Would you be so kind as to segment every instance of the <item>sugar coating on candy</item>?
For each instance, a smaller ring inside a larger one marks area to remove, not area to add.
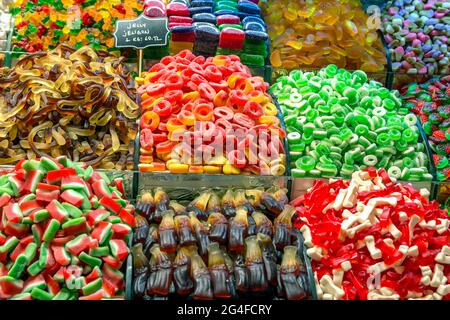
[[[191,50],[197,55],[209,56],[234,54],[240,57],[244,64],[254,66],[264,66],[268,55],[267,44],[268,37],[266,24],[261,17],[260,10],[256,3],[246,1],[236,2],[228,1],[215,3],[211,1],[196,1],[184,4],[172,1],[167,6],[182,7],[184,12],[168,11],[169,25],[172,35],[169,47],[170,52],[173,56],[183,50]],[[180,26],[187,27],[191,26],[195,27],[195,35],[184,34],[174,29]],[[190,15],[190,20],[179,19],[184,17],[186,6]]]
[[[391,175],[404,180],[431,180],[432,176],[428,172],[428,161],[424,145],[419,139],[420,135],[415,118],[407,109],[401,107],[401,101],[397,90],[390,91],[377,82],[369,80],[363,71],[350,72],[330,65],[317,72],[303,72],[295,69],[289,75],[278,78],[275,84],[269,89],[277,98],[284,116],[289,144],[292,167],[296,168],[291,172],[296,176],[349,177],[353,171],[371,166],[388,168]]]
[[[0,213],[2,220],[0,227],[0,299],[74,300],[96,300],[112,298],[124,299],[124,277],[122,266],[128,255],[127,241],[132,229],[135,225],[134,207],[124,199],[122,179],[110,180],[106,174],[96,172],[82,163],[74,163],[64,156],[56,159],[25,160],[19,163],[12,172],[0,176],[0,199],[8,199],[0,202]],[[70,204],[81,195],[81,203],[76,206]],[[47,197],[38,198],[39,192],[48,193]],[[57,192],[56,198],[51,198],[52,192]],[[30,186],[36,186],[34,191],[30,192]]]
[[[424,83],[420,84],[415,83],[404,87],[401,91],[404,105],[417,115],[428,138],[429,144],[433,152],[433,159],[437,172],[437,178],[442,181],[450,179],[450,101],[449,97],[450,91],[450,77],[446,76],[439,78],[434,78]]]
[[[450,69],[450,52],[448,49],[450,33],[450,26],[449,24],[450,12],[447,0],[423,0],[405,1],[401,1],[389,1],[386,5],[386,10],[383,11],[383,29],[386,41],[389,47],[389,53],[391,57],[393,71],[412,74],[448,74]]]
[[[303,250],[302,243],[298,237],[300,233],[292,229],[292,220],[296,210],[287,204],[286,190],[277,188],[263,189],[228,189],[220,188],[202,191],[186,206],[169,197],[161,187],[154,190],[143,192],[136,205],[136,215],[137,226],[134,233],[132,250],[134,267],[133,289],[135,299],[148,299],[177,295],[194,299],[233,298],[254,296],[276,297],[289,300],[301,300],[309,297],[310,293],[306,270],[303,266]],[[176,292],[169,290],[173,286]]]
[[[173,57],[168,55],[150,69],[141,81],[142,85],[138,90],[141,95],[142,115],[140,122],[140,163],[139,167],[141,171],[169,171],[175,173],[219,173],[232,174],[283,175],[285,171],[285,155],[282,143],[284,132],[279,126],[278,112],[267,91],[268,85],[261,77],[253,77],[237,56],[219,56],[207,58],[197,56],[186,50]]]
[[[17,0],[11,6],[10,12],[15,15],[15,31],[13,39],[14,50],[27,52],[48,51],[64,43],[77,48],[89,45],[96,49],[108,50],[114,48],[114,33],[117,20],[137,18],[139,12],[143,11],[142,2],[131,0],[119,0],[115,1],[103,0],[88,2],[78,5],[76,0],[57,0],[46,3]]]
[[[387,62],[383,45],[376,31],[379,27],[376,23],[372,23],[372,19],[362,10],[360,2],[355,0],[345,1],[336,0],[326,1],[317,0],[309,1],[302,0],[287,3],[283,1],[268,1],[264,9],[265,13],[265,18],[269,28],[269,34],[271,42],[271,54],[270,59],[272,66],[291,70],[297,68],[320,68],[332,63],[342,68],[353,70],[359,69],[369,72],[379,72],[384,70]]]
[[[372,167],[366,170],[354,172],[350,181],[335,180],[329,183],[318,181],[302,196],[290,202],[297,209],[298,219],[293,224],[301,230],[304,237],[308,255],[313,259],[312,265],[315,276],[317,294],[320,299],[361,300],[396,300],[401,299],[448,300],[450,293],[447,277],[450,271],[450,249],[449,245],[450,223],[447,212],[438,208],[438,204],[427,200],[428,190],[417,190],[409,184],[394,184],[384,169],[377,171]]]
[[[134,82],[122,61],[105,51],[97,51],[88,46],[76,51],[66,45],[62,45],[47,53],[25,56],[17,62],[14,68],[1,70],[0,79],[0,101],[1,135],[0,164],[13,164],[23,159],[31,159],[45,155],[55,157],[66,155],[73,161],[83,161],[93,166],[108,169],[133,169],[134,140],[137,132],[136,120],[139,115]],[[27,78],[27,81],[18,80]]]

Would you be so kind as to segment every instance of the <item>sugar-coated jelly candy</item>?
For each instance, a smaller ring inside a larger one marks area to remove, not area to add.
[[[167,5],[166,9],[167,15],[170,16],[189,16],[190,12],[189,9],[186,4],[178,2],[171,2]]]
[[[245,33],[241,30],[233,28],[226,28],[222,30],[220,34],[219,45],[222,48],[226,48],[235,49],[237,50],[242,49],[244,42],[245,37]]]
[[[199,13],[194,15],[193,14],[192,18],[194,22],[207,22],[212,24],[216,24],[216,16],[211,13]]]
[[[189,10],[191,17],[192,17],[197,14],[204,13],[208,13],[212,14],[213,12],[213,11],[212,7],[208,6],[205,6],[201,7],[193,7],[189,8]]]
[[[191,7],[212,7],[214,5],[214,1],[212,0],[194,0],[190,2]]]
[[[245,32],[245,38],[246,40],[254,42],[259,41],[264,42],[268,40],[268,36],[267,33],[261,31],[247,30]]]
[[[223,15],[217,16],[217,25],[228,24],[240,24],[240,19],[238,16],[229,14],[227,14]]]
[[[190,23],[190,25],[193,21],[194,20],[190,17],[186,16],[170,16],[168,19],[169,23]]]

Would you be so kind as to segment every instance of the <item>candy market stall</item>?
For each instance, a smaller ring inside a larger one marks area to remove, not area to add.
[[[450,222],[448,212],[450,187],[448,19],[450,8],[445,0],[344,1],[150,0],[142,1],[120,0],[16,1],[0,5],[0,245],[0,299],[71,300],[129,299],[181,301],[227,299],[304,300],[387,300],[410,299],[448,300],[450,296]]]

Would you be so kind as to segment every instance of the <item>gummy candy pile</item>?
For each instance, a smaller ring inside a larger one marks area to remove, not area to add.
[[[308,277],[303,261],[303,245],[298,232],[293,229],[292,220],[296,210],[287,204],[288,200],[284,190],[232,189],[214,191],[206,190],[185,206],[171,199],[162,188],[156,188],[154,192],[145,192],[136,206],[136,227],[133,239],[134,277],[133,286],[135,298],[140,299],[149,297],[170,299],[175,296],[202,300],[217,298],[260,297],[300,300],[310,297]]]
[[[215,1],[211,0],[171,1],[165,6],[160,0],[149,0],[144,3],[144,14],[150,17],[169,16],[169,28],[171,32],[170,53],[175,54],[186,49],[193,51],[197,55],[210,56],[235,54],[240,56],[242,63],[247,65],[264,66],[267,53],[267,43],[268,37],[266,24],[261,17],[261,10],[256,3],[244,0],[227,0]]]
[[[386,40],[389,46],[389,52],[393,63],[392,64],[393,71],[402,72],[413,74],[446,74],[450,73],[450,52],[449,48],[450,26],[450,3],[446,0],[396,0],[387,2],[387,10],[383,16],[383,29]]]
[[[142,3],[135,0],[57,0],[53,1],[39,0],[35,1],[21,0],[16,0],[12,5],[10,12],[15,15],[15,32],[13,40],[13,50],[31,52],[51,50],[60,44],[67,44],[78,49],[89,44],[95,49],[109,50],[114,49],[114,33],[116,20],[136,18],[143,9]]]
[[[23,300],[77,300],[124,299],[124,276],[122,268],[129,252],[126,242],[135,224],[134,207],[124,197],[123,181],[119,178],[111,181],[106,174],[95,172],[92,168],[80,163],[74,163],[63,156],[56,159],[44,157],[39,160],[28,160],[20,162],[11,173],[0,176],[0,209],[2,213],[2,222],[0,226],[0,299]]]
[[[352,70],[360,69],[367,72],[379,72],[384,70],[387,61],[383,44],[377,32],[376,20],[370,30],[368,25],[371,20],[362,9],[359,1],[353,0],[346,1],[338,0],[323,1],[319,0],[300,1],[269,1],[265,9],[265,20],[269,27],[269,34],[271,41],[271,54],[270,59],[272,66],[285,69],[325,67],[329,64],[334,64],[341,68]]]
[[[142,115],[140,122],[140,171],[163,171],[168,170],[173,173],[254,174],[279,176],[285,173],[285,155],[282,140],[285,134],[279,125],[278,111],[267,91],[268,84],[260,77],[253,77],[248,68],[241,63],[239,57],[234,55],[209,57],[196,56],[187,50],[183,50],[178,55],[165,57],[158,63],[151,67],[138,91],[141,95]]]
[[[444,180],[450,180],[450,76],[446,76],[441,78],[434,78],[420,85],[415,83],[408,86],[403,89],[404,93],[402,96],[406,107],[407,107],[418,116],[428,137],[429,144],[434,154],[433,157],[437,171],[437,179],[441,181]]]
[[[450,299],[450,285],[447,280],[450,273],[450,221],[446,211],[439,209],[437,203],[426,200],[430,193],[425,189],[416,190],[409,184],[394,184],[384,169],[376,170],[372,168],[362,171],[355,172],[350,181],[339,180],[328,183],[316,181],[306,194],[290,203],[296,208],[299,218],[293,224],[303,232],[308,255],[313,259],[317,295],[320,299],[365,300],[392,300],[405,299],[446,300]]]
[[[87,46],[76,51],[70,47],[62,45],[47,53],[39,53],[22,57],[12,69],[2,69],[0,73],[0,164],[14,164],[23,159],[47,156],[55,158],[64,155],[75,161],[82,161],[92,166],[107,169],[133,169],[134,142],[138,129],[136,121],[140,114],[136,99],[135,83],[123,64],[123,59],[114,57],[106,51],[97,51]]]
[[[284,116],[290,152],[292,175],[298,177],[310,176],[317,177],[350,177],[354,171],[368,167],[384,168],[388,169],[389,174],[397,179],[417,181],[433,179],[428,169],[429,160],[425,150],[425,146],[421,140],[416,118],[407,108],[402,108],[399,92],[395,90],[390,91],[377,82],[368,80],[367,74],[359,70],[352,72],[338,68],[334,65],[330,65],[317,72],[303,72],[295,69],[289,75],[278,78],[270,90],[277,98]]]

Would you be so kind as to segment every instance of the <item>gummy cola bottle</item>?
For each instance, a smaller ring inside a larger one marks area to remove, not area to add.
[[[176,251],[177,244],[175,227],[174,218],[174,211],[169,210],[162,213],[162,220],[159,226],[159,239],[161,250],[168,252],[172,252]]]
[[[257,236],[262,252],[263,260],[268,282],[273,286],[276,286],[277,282],[276,265],[277,259],[276,250],[274,246],[270,237],[264,234],[260,233]]]
[[[220,204],[221,205],[219,196],[214,192],[212,192],[209,200],[207,206],[207,211],[208,213],[215,212],[219,212],[221,208]]]
[[[176,233],[178,237],[179,240],[179,244],[182,246],[192,245],[196,243],[196,240],[193,234],[190,219],[186,214],[182,214],[182,215],[175,216],[174,220]]]
[[[268,284],[261,250],[256,236],[250,236],[245,241],[245,264],[248,271],[249,281],[249,287],[250,291],[255,292],[259,292],[267,290]]]
[[[206,212],[207,208],[208,202],[211,196],[211,192],[210,191],[206,191],[204,192],[203,192],[188,205],[186,209],[189,211],[193,211],[197,214],[197,218],[204,221],[208,218],[208,216]]]
[[[137,202],[136,207],[136,212],[141,215],[145,217],[148,220],[150,220],[155,208],[154,198],[150,192],[145,192],[141,197],[140,201]]]
[[[259,233],[264,234],[270,237],[271,239],[273,236],[273,225],[270,219],[264,214],[260,212],[254,212],[252,215],[256,225],[256,232]]]
[[[144,243],[144,252],[147,257],[151,256],[149,251],[153,244],[158,243],[159,239],[159,229],[158,225],[154,224],[151,224],[148,229],[148,233]]]
[[[213,289],[214,297],[219,298],[231,298],[230,279],[230,275],[227,267],[225,263],[225,259],[221,250],[217,242],[212,242],[208,247],[208,267],[210,272]]]
[[[245,246],[244,241],[246,237],[248,232],[248,228],[247,209],[244,207],[239,207],[236,211],[236,216],[230,219],[230,227],[228,247],[230,251],[243,251]]]
[[[234,271],[234,276],[235,280],[236,290],[242,292],[247,292],[249,288],[249,273],[245,265],[245,260],[243,255],[239,253],[238,253],[235,258],[233,267]]]
[[[209,232],[207,226],[205,225],[197,219],[197,216],[195,212],[190,212],[189,215],[191,223],[192,228],[194,232],[197,241],[198,247],[198,251],[200,255],[206,259],[208,254],[208,253],[207,249],[210,242],[210,240],[208,234]]]
[[[213,295],[211,281],[211,277],[209,272],[204,262],[200,256],[194,248],[191,252],[191,278],[194,279],[194,285],[195,283],[194,289],[193,298],[197,300],[208,300],[213,298]]]
[[[134,245],[131,250],[133,257],[134,276],[133,287],[134,295],[138,298],[142,298],[145,294],[148,276],[149,267],[149,263],[147,258],[144,254],[142,250],[142,243],[137,243],[139,244]]]
[[[228,219],[235,216],[236,214],[236,210],[233,203],[234,195],[233,190],[229,188],[223,196],[221,200],[222,211],[226,218]]]
[[[174,261],[174,275],[173,275],[175,287],[178,294],[183,295],[188,295],[193,291],[194,287],[193,281],[190,277],[191,260],[190,253],[190,248],[186,247],[181,247],[178,252]]]
[[[151,267],[150,271],[151,273],[148,280],[147,285],[147,293],[165,296],[169,294],[169,288],[172,281],[172,263],[167,253],[161,250],[159,245],[155,244],[150,250],[151,254],[151,258],[150,263]]]
[[[228,233],[228,222],[225,216],[223,215],[219,212],[214,212],[209,215],[208,219],[208,223],[210,226],[210,232],[209,236],[212,241],[215,241],[221,244],[225,244],[227,243]]]
[[[140,215],[136,215],[135,219],[136,223],[136,225],[133,236],[133,243],[144,243],[146,239],[148,234],[149,226],[147,221],[144,217]]]
[[[284,252],[280,268],[280,275],[285,294],[288,300],[300,300],[305,298],[306,294],[304,290],[301,285],[301,279],[298,279],[300,275],[301,269],[301,265],[297,255],[297,247],[293,246],[284,246]]]
[[[274,239],[274,243],[278,251],[279,250],[283,250],[285,246],[289,245],[291,236],[292,228],[292,216],[296,213],[295,208],[287,204],[284,209],[280,214],[274,221],[274,226],[275,232]]]
[[[154,198],[155,206],[155,210],[151,220],[158,223],[161,222],[162,218],[162,213],[168,210],[169,210],[170,205],[170,201],[169,197],[165,191],[161,188],[159,187],[155,189]]]

